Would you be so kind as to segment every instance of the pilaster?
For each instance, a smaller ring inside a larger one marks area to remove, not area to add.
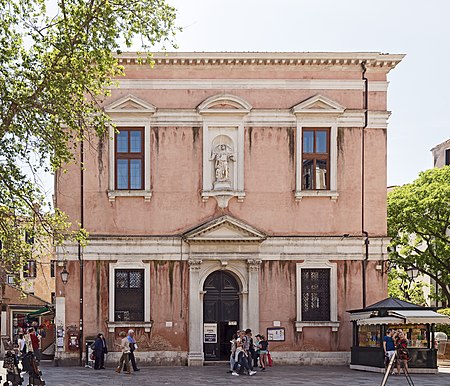
[[[201,308],[201,304],[199,286],[199,276],[202,260],[198,259],[188,260],[189,268],[189,343],[188,362],[188,366],[202,366],[204,358],[203,359],[202,339],[201,335],[202,331]]]

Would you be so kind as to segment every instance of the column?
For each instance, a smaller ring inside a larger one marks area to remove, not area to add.
[[[261,259],[247,259],[248,269],[248,326],[252,331],[254,335],[260,332],[259,329],[260,328],[259,323],[259,272],[261,263]]]
[[[188,366],[202,366],[203,364],[202,322],[201,318],[202,312],[202,306],[200,298],[199,276],[202,260],[196,259],[194,260],[188,260],[189,268],[189,343],[188,362]]]

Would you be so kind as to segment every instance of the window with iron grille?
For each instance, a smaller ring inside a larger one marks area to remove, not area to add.
[[[301,269],[301,293],[302,299],[301,303],[302,307],[302,321],[330,321],[330,269]]]
[[[140,190],[144,189],[144,128],[118,128],[119,132],[116,134],[115,147],[115,171],[116,175],[115,181],[116,189],[121,190]]]
[[[326,128],[322,128],[318,129],[314,128],[304,128],[302,141],[303,146],[302,155],[302,190],[326,190],[330,189],[329,178],[330,172],[330,153],[329,136],[330,130]]]
[[[144,269],[117,269],[115,272],[115,310],[114,308],[115,321],[144,321]]]

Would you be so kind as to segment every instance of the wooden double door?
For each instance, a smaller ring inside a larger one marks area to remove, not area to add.
[[[214,271],[206,280],[204,284],[203,319],[204,324],[203,345],[205,360],[228,360],[230,356],[231,341],[233,334],[236,333],[239,326],[239,312],[240,308],[239,301],[239,287],[235,278],[229,273],[225,271]]]

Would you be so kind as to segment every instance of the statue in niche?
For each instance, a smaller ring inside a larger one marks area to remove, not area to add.
[[[235,157],[233,153],[232,149],[229,145],[221,144],[216,146],[213,150],[211,154],[210,160],[215,160],[214,164],[215,174],[215,187],[217,187],[217,183],[225,183],[227,184],[219,187],[230,187],[230,178],[229,165],[230,161],[235,161]]]

